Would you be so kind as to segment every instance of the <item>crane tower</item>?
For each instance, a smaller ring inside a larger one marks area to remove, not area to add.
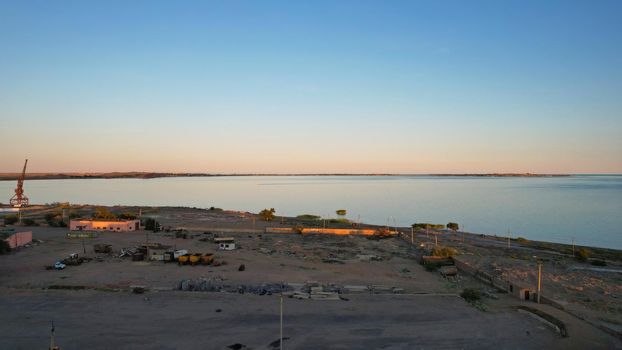
[[[26,170],[28,159],[26,159],[24,165],[23,170],[17,181],[17,186],[15,190],[15,194],[10,200],[10,204],[14,207],[21,207],[29,205],[29,198],[24,195],[23,184],[24,183]]]

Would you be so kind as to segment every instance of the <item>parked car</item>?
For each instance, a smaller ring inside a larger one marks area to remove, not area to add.
[[[54,266],[54,269],[60,270],[65,269],[66,265],[59,261],[57,261]]]

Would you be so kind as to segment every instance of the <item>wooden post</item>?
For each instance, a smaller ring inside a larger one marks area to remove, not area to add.
[[[541,272],[542,264],[539,260],[538,263],[538,273],[537,292],[537,303],[540,304],[541,288]]]
[[[281,292],[280,299],[280,339],[279,346],[280,344],[279,350],[282,350],[283,348],[283,295]]]

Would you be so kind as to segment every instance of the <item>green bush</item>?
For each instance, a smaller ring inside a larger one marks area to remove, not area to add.
[[[575,256],[576,259],[581,262],[586,262],[589,258],[591,256],[591,252],[587,249],[583,248],[581,248],[576,251]]]
[[[472,303],[481,299],[481,294],[479,290],[472,288],[465,288],[461,294],[460,295],[461,297],[467,301],[467,302]]]
[[[17,223],[18,219],[19,218],[15,215],[8,215],[4,217],[4,224],[7,225],[12,225],[16,223]]]

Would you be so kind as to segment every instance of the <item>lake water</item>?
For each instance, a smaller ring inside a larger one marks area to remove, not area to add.
[[[416,222],[428,222],[445,224],[450,221],[457,222],[468,231],[506,236],[509,230],[511,236],[565,243],[570,243],[574,236],[577,244],[622,249],[622,175],[578,175],[569,177],[540,178],[443,177],[427,176],[270,176],[202,177],[141,179],[39,180],[25,181],[25,192],[33,203],[69,202],[82,204],[211,207],[257,212],[264,208],[274,207],[279,215],[293,216],[301,214],[313,214],[325,217],[336,217],[335,210],[346,209],[348,218],[369,223],[406,226]],[[15,181],[0,181],[0,193],[5,204],[13,193]]]

